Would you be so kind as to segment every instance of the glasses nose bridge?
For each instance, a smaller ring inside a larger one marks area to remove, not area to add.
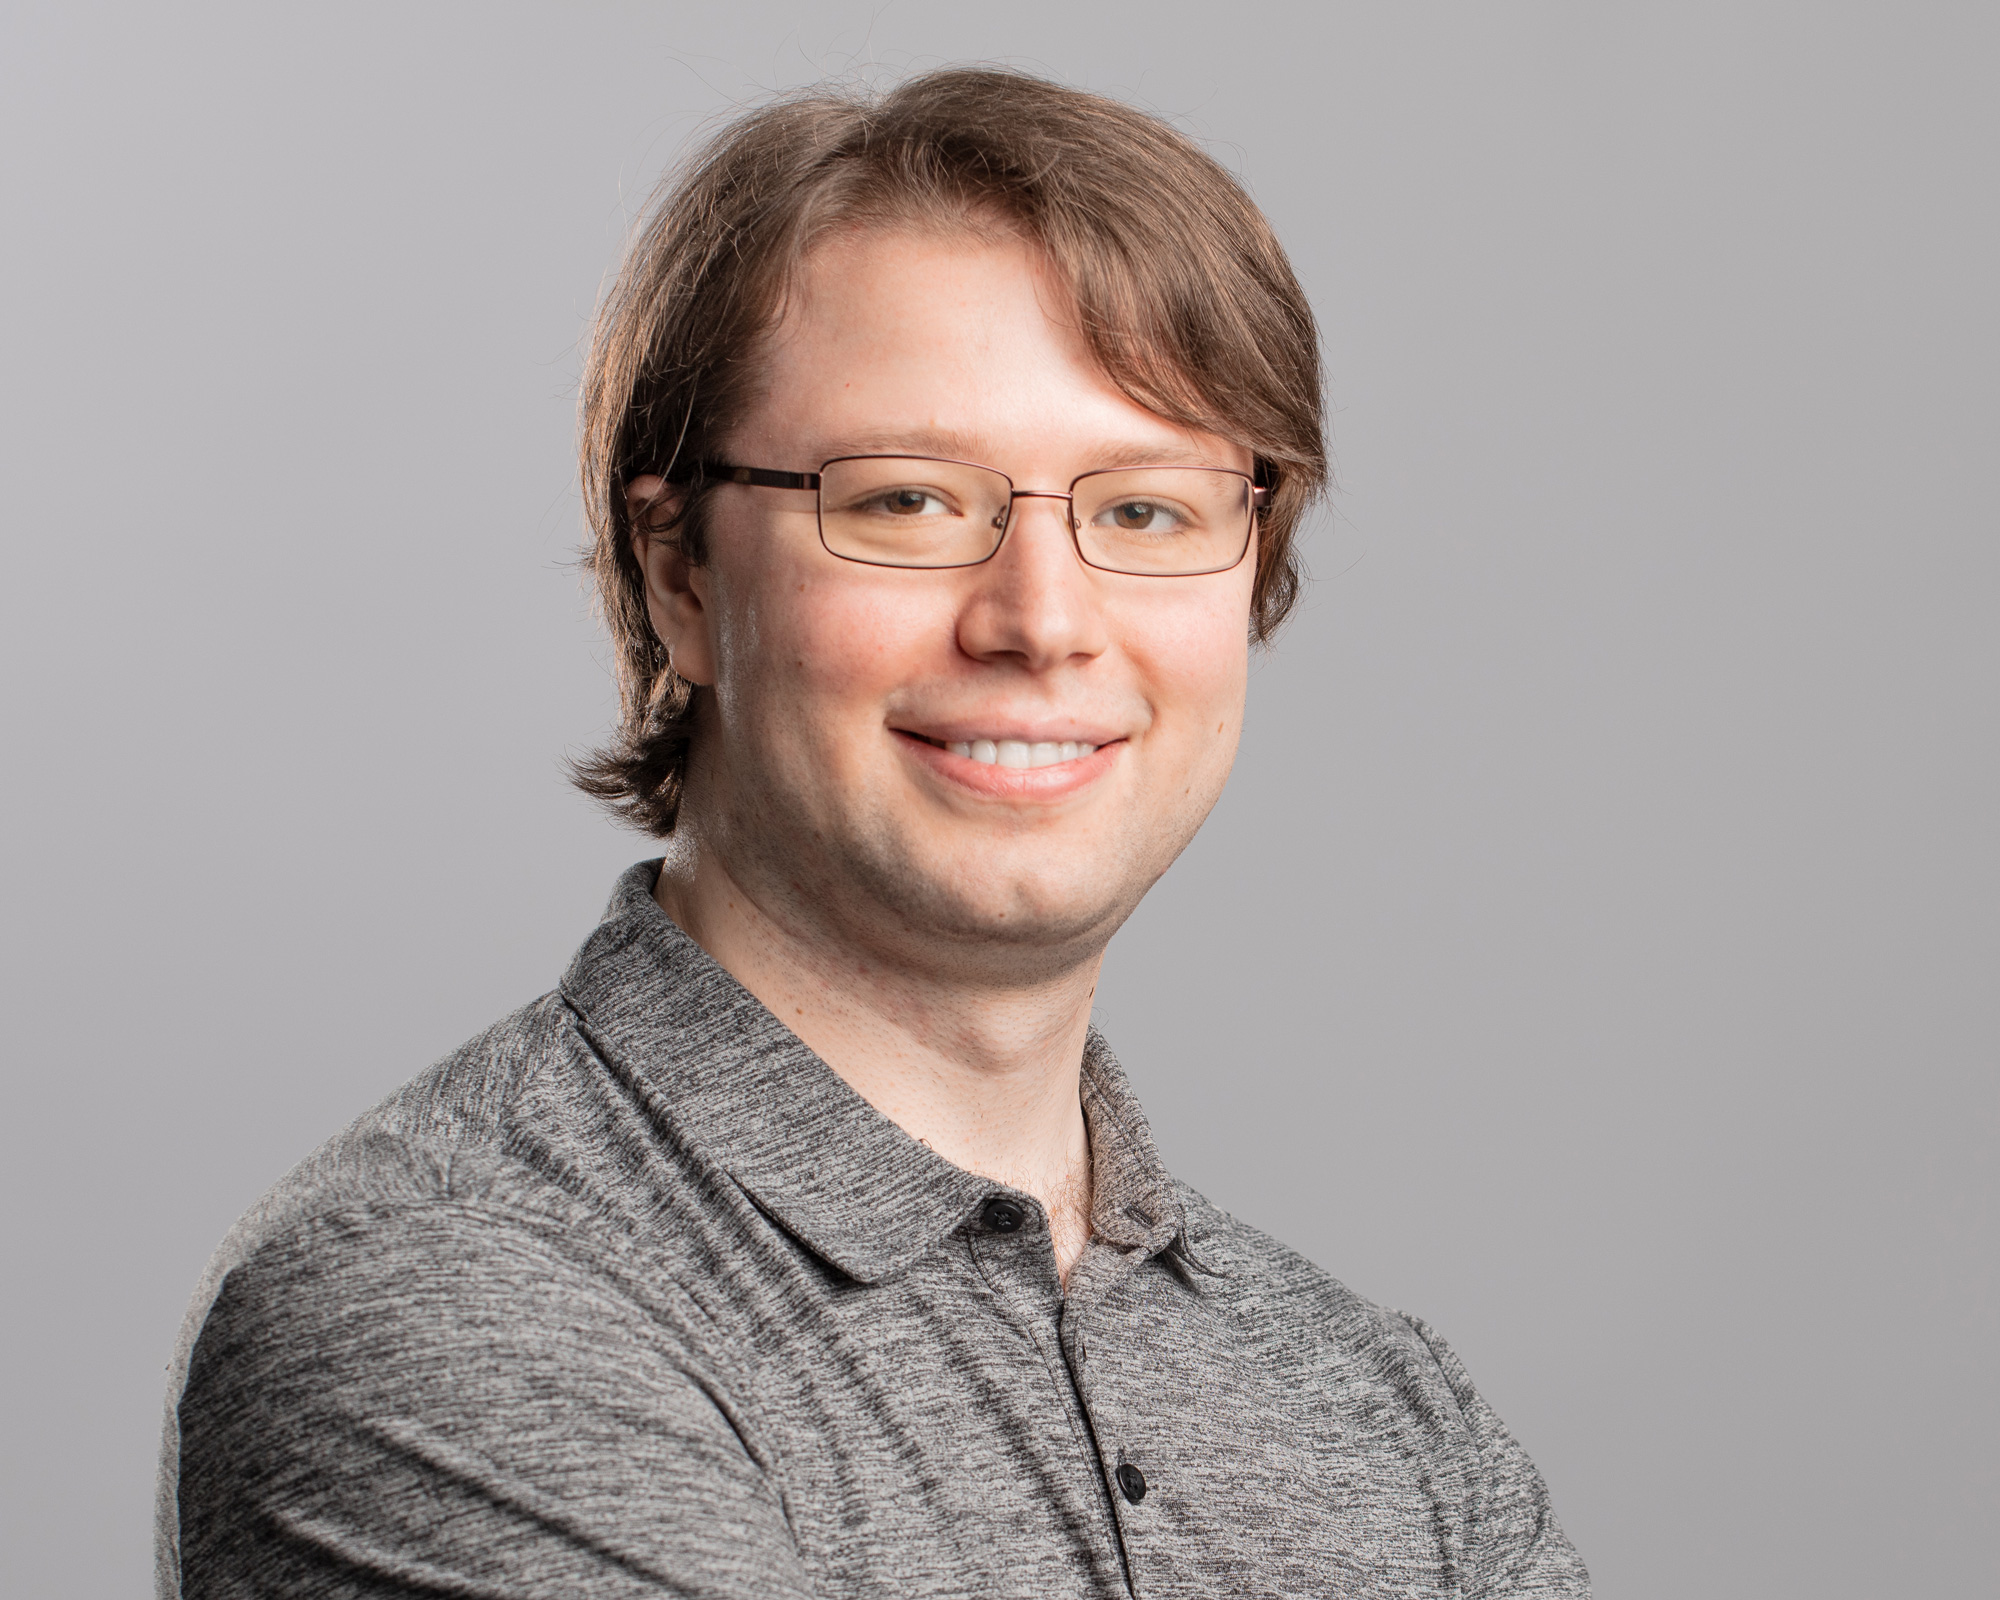
[[[1014,503],[1023,499],[1040,499],[1064,501],[1063,523],[1074,538],[1076,528],[1074,505],[1074,490],[1066,491],[1031,489],[1014,489],[1010,485],[1002,538],[1012,528]]]

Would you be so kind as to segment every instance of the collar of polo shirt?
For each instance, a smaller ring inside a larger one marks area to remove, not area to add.
[[[622,875],[600,928],[566,972],[560,989],[598,1054],[631,1085],[648,1110],[664,1114],[796,1239],[857,1282],[872,1283],[896,1276],[1003,1193],[1036,1214],[1032,1198],[949,1163],[876,1111],[673,922],[651,897],[659,862],[646,862]],[[1093,1145],[1093,1237],[1139,1257],[1172,1250],[1200,1271],[1219,1272],[1187,1236],[1184,1208],[1117,1062],[1093,1028],[1083,1060],[1083,1103]],[[712,1000],[719,982],[739,997],[719,1013]],[[714,1070],[716,1056],[739,1063],[725,1073]]]

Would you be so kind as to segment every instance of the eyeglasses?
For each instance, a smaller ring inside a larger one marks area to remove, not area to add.
[[[1135,575],[1190,576],[1227,571],[1240,563],[1249,547],[1256,513],[1270,492],[1239,471],[1186,466],[1129,467],[1088,472],[1074,479],[1066,492],[1017,489],[1005,474],[982,465],[929,457],[849,456],[828,460],[814,473],[784,472],[705,460],[693,474],[710,480],[778,489],[816,492],[819,535],[827,552],[846,560],[886,567],[936,569],[977,565],[994,557],[1005,538],[1016,499],[1039,498],[1065,501],[1074,544],[1083,563],[1100,570]]]

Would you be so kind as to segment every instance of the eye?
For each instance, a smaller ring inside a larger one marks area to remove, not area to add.
[[[1185,521],[1175,508],[1155,500],[1141,499],[1124,499],[1107,506],[1098,515],[1097,521],[1120,531],[1161,534],[1176,532]]]
[[[861,509],[900,518],[906,518],[929,515],[951,514],[952,508],[932,491],[917,486],[900,486],[876,492],[864,502]]]

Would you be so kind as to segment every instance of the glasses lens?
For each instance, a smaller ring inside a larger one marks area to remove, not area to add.
[[[1203,468],[1161,467],[1125,469],[1089,474],[1073,485],[1079,547],[1090,565],[1113,571],[1138,574],[1185,575],[1233,569],[1247,550],[1252,523],[1252,483],[1243,474]]]
[[[978,564],[992,555],[1005,530],[1012,486],[1005,476],[988,468],[927,458],[861,457],[828,462],[821,471],[820,523],[823,542],[832,553],[856,561],[888,566],[931,568]]]

